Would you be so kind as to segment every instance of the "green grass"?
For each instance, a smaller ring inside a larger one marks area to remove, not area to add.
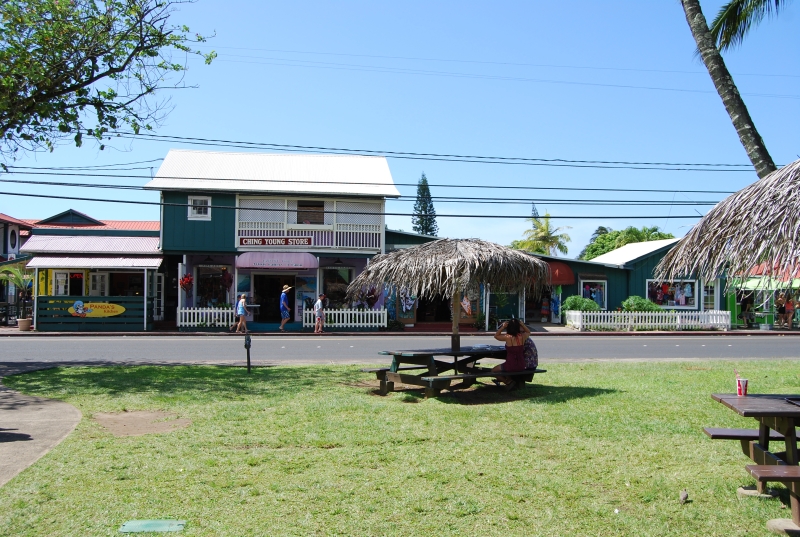
[[[399,392],[380,398],[368,384],[374,379],[352,367],[258,368],[250,375],[240,368],[202,367],[63,368],[6,378],[5,385],[28,394],[62,399],[78,407],[85,416],[75,431],[49,454],[0,489],[0,536],[114,536],[122,523],[132,519],[171,518],[187,520],[186,536],[327,535],[367,536],[378,535],[770,535],[764,526],[769,518],[789,518],[785,488],[779,501],[737,498],[736,487],[751,484],[738,442],[709,440],[702,432],[702,426],[754,427],[755,420],[740,418],[709,398],[711,392],[733,392],[733,367],[749,377],[751,392],[800,393],[796,362],[741,362],[544,364],[550,372],[537,377],[537,385],[509,394],[488,386],[435,400],[423,400],[418,392]],[[165,434],[116,438],[90,419],[93,413],[126,410],[168,410],[193,421],[188,428]],[[679,506],[678,494],[685,486],[692,502]]]

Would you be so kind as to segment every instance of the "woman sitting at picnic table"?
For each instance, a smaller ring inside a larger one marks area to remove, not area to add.
[[[513,319],[505,322],[499,327],[494,336],[496,340],[505,342],[506,350],[506,361],[502,364],[496,366],[491,370],[494,372],[513,372],[525,370],[524,346],[531,333],[530,329],[517,319]],[[513,379],[509,377],[498,377],[493,381],[498,385],[504,384],[509,388],[513,386]],[[501,333],[505,330],[505,334]]]

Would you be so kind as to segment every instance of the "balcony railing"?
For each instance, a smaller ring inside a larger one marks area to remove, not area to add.
[[[237,245],[240,238],[252,238],[311,237],[311,247],[351,249],[381,250],[381,226],[370,224],[352,224],[342,223],[329,226],[333,229],[301,229],[281,223],[271,222],[238,222]]]

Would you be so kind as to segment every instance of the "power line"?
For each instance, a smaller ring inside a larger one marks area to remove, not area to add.
[[[585,70],[662,73],[669,74],[682,74],[707,75],[707,71],[666,70],[652,69],[585,66],[507,62],[435,58],[413,57],[382,55],[354,54],[313,51],[305,51],[278,49],[268,49],[241,47],[231,47],[211,45],[198,45],[202,47],[218,49],[244,50],[298,54],[336,56],[373,58],[378,59],[392,59],[422,61],[478,64],[512,66],[559,68]],[[744,73],[731,73],[736,76],[778,77],[800,78],[800,75]]]
[[[543,198],[510,200],[503,198],[444,197],[431,197],[441,203],[486,204],[522,205],[530,203],[540,203],[556,205],[645,205],[658,206],[662,205],[701,206],[716,205],[719,201],[685,201],[627,200],[581,199],[563,199]],[[0,179],[0,183],[24,184],[31,185],[66,187],[132,190],[147,192],[155,192],[138,185],[115,185],[91,183],[81,183]],[[402,196],[388,201],[411,202],[416,202],[416,196]]]
[[[621,169],[684,171],[734,171],[755,173],[750,164],[706,163],[677,163],[557,159],[468,155],[357,149],[268,143],[163,135],[141,133],[137,135],[120,132],[112,134],[129,139],[145,138],[155,141],[179,141],[195,145],[215,145],[224,147],[278,149],[288,151],[311,152],[323,152],[327,154],[343,154],[357,156],[384,156],[388,158],[403,158],[417,160],[426,160],[502,164],[514,164],[563,167],[579,167]],[[711,167],[732,168],[744,168],[718,170],[706,169]],[[701,168],[684,168],[688,166]]]
[[[127,179],[145,179],[149,181],[155,179],[173,179],[199,181],[213,181],[224,182],[228,181],[243,182],[274,183],[291,183],[337,185],[372,186],[390,186],[384,183],[341,181],[315,181],[280,179],[273,180],[267,179],[227,178],[209,178],[159,175],[154,178],[147,176],[137,175],[70,173],[53,171],[47,172],[21,171],[12,171],[11,173],[19,175],[70,176]],[[563,187],[515,186],[489,185],[466,185],[428,184],[432,187],[443,188],[477,189],[540,190],[610,192],[635,192],[666,193],[723,194],[729,195],[735,193],[732,191],[694,190],[682,189],[633,189],[611,188]],[[417,183],[393,183],[393,186],[403,186],[416,187]],[[203,188],[194,187],[195,190],[203,190]],[[314,193],[300,193],[308,196]],[[322,192],[318,194],[326,194]]]
[[[79,197],[24,193],[4,192],[2,195],[50,199],[59,199],[94,202],[160,206],[160,207],[169,206],[186,208],[191,206],[187,203],[149,202],[145,201]],[[662,218],[675,219],[697,219],[697,215],[641,216],[637,215],[591,216],[584,215],[568,216],[556,216],[551,215],[550,219],[658,219]],[[436,218],[466,218],[489,219],[529,219],[529,215],[486,215],[464,214],[436,214]],[[374,212],[352,211],[324,211],[325,214],[367,215],[380,216],[414,216],[414,213]],[[205,205],[206,208],[221,210],[238,210],[242,207],[232,206]],[[261,208],[244,208],[249,211],[276,211],[275,209]],[[291,212],[288,208],[277,212]]]

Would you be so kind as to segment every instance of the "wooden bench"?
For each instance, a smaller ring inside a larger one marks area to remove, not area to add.
[[[735,440],[739,440],[741,444],[742,450],[745,455],[752,459],[753,455],[750,448],[750,441],[759,441],[759,433],[758,429],[715,428],[707,427],[703,429],[704,433],[712,439]],[[770,435],[768,439],[776,441],[785,441],[785,436],[774,430],[770,430]]]
[[[800,482],[800,466],[788,465],[749,465],[745,467],[749,473],[759,482],[771,482],[794,483]]]
[[[367,373],[375,373],[377,378],[380,382],[380,386],[379,391],[381,395],[387,395],[387,393],[393,391],[394,387],[394,382],[387,382],[386,376],[392,369],[388,367],[384,367],[382,368],[363,368],[359,371]],[[410,365],[408,366],[402,366],[398,367],[398,371],[429,369],[429,367],[425,365]]]
[[[463,380],[462,388],[472,385],[479,378],[513,377],[514,380],[513,389],[517,389],[523,387],[526,382],[531,382],[536,373],[545,373],[546,370],[536,368],[535,370],[526,370],[514,372],[493,372],[489,370],[481,369],[474,373],[468,373],[453,375],[445,375],[437,376],[423,377],[420,379],[428,384],[425,387],[425,398],[437,396],[442,389],[450,387],[451,382],[455,380]]]

